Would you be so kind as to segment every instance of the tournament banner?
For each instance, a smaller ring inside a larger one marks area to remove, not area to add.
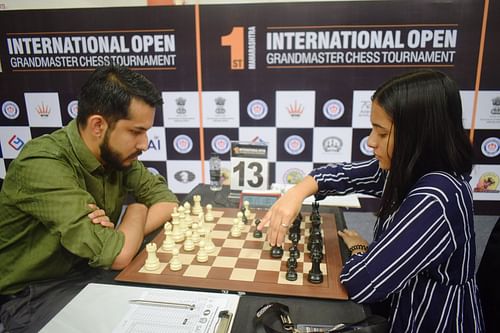
[[[300,181],[312,168],[328,163],[371,159],[372,153],[366,142],[370,129],[369,117],[372,93],[380,84],[392,76],[422,67],[438,69],[452,76],[460,86],[464,112],[464,125],[470,132],[476,153],[476,164],[471,181],[479,213],[498,214],[500,162],[500,90],[497,79],[499,72],[495,62],[500,54],[492,32],[500,30],[496,17],[500,14],[497,0],[489,2],[488,22],[482,42],[483,2],[462,0],[443,3],[435,1],[393,1],[250,4],[23,11],[0,12],[0,146],[0,178],[4,177],[9,164],[28,140],[62,127],[76,116],[78,90],[94,67],[114,63],[136,69],[149,78],[161,91],[164,104],[156,113],[154,126],[149,132],[149,149],[140,158],[151,171],[164,175],[175,193],[186,194],[200,182],[208,182],[208,160],[212,151],[222,156],[223,174],[231,174],[231,142],[263,141],[268,144],[269,183],[289,184]]]

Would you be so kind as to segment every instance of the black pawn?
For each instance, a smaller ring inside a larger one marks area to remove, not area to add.
[[[297,259],[293,257],[289,257],[287,261],[287,267],[290,268],[290,267],[295,268],[297,267]]]
[[[298,277],[298,275],[294,267],[289,267],[286,274],[286,280],[291,281],[296,281]]]
[[[242,222],[246,225],[248,222],[248,220],[245,214],[246,209],[243,207],[242,206],[241,211],[243,214],[242,218]]]
[[[282,258],[284,252],[282,247],[277,246],[273,246],[271,249],[271,257],[274,258]]]
[[[296,243],[292,243],[292,245],[289,250],[290,256],[291,257],[296,258],[296,259],[300,257],[300,253],[299,251]]]
[[[263,235],[261,231],[257,229],[257,226],[261,223],[260,219],[256,219],[255,222],[255,229],[253,233],[253,237],[256,238],[262,238]]]

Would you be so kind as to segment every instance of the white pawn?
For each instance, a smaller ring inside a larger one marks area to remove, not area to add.
[[[212,206],[211,204],[207,204],[206,207],[205,221],[207,222],[211,222],[214,221],[214,218],[212,210]]]
[[[215,245],[212,240],[211,232],[212,231],[208,230],[206,235],[205,238],[206,238],[205,243],[205,251],[209,254],[214,252],[216,248]]]
[[[250,204],[248,200],[244,201],[244,205],[245,211],[244,209],[244,214],[247,219],[249,219],[251,214],[250,208]]]
[[[170,270],[174,271],[178,271],[182,269],[182,263],[179,258],[179,250],[176,248],[175,247],[172,251],[172,257],[169,263],[170,269]]]
[[[191,227],[191,226],[193,222],[191,215],[191,206],[189,202],[185,202],[184,205],[184,217],[185,215],[184,221],[187,228]]]
[[[144,268],[147,270],[152,271],[158,269],[160,266],[160,262],[156,254],[157,247],[155,243],[148,243],[146,246],[147,255],[147,259],[146,259]]]
[[[164,226],[164,230],[165,238],[162,244],[162,250],[167,251],[171,251],[175,246],[175,242],[172,237],[172,226],[168,221]]]
[[[203,262],[201,263],[208,261],[208,255],[205,248],[206,245],[204,240],[201,240],[199,246],[199,250],[196,258],[198,262]]]
[[[185,215],[190,215],[191,213],[191,204],[187,201],[186,201],[183,206],[184,207],[184,211]]]
[[[192,226],[192,241],[196,244],[198,244],[200,241],[200,235],[198,230],[199,228],[197,223],[193,223]]]
[[[203,210],[201,206],[201,196],[199,195],[194,195],[193,198],[194,204],[192,210],[192,214],[195,215],[195,216],[200,214]]]
[[[239,225],[239,221],[238,218],[234,218],[233,221],[233,225],[231,229],[230,233],[232,237],[240,237],[241,235],[241,230]]]
[[[186,251],[193,251],[195,247],[195,245],[191,237],[192,237],[192,232],[193,231],[189,230],[185,232],[186,238],[186,239],[184,242],[183,249]]]

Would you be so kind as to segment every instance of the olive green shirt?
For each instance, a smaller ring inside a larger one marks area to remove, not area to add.
[[[11,294],[20,291],[31,282],[61,277],[70,272],[77,265],[85,261],[92,267],[109,268],[123,247],[124,241],[124,233],[91,222],[87,215],[92,211],[88,204],[95,204],[103,210],[113,223],[118,222],[126,197],[130,194],[139,202],[149,206],[159,202],[177,202],[176,196],[168,189],[165,178],[151,174],[140,161],[135,161],[129,169],[122,171],[106,171],[82,140],[79,134],[76,121],[72,120],[65,128],[29,141],[18,156],[10,165],[0,193],[0,294]]]

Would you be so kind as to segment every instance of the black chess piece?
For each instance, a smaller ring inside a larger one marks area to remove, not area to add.
[[[285,276],[286,280],[291,281],[296,281],[298,277],[298,275],[294,267],[289,267]]]
[[[289,268],[291,267],[296,268],[297,266],[297,259],[293,257],[289,257],[287,261],[287,267]]]
[[[257,229],[257,227],[261,222],[261,220],[260,219],[256,219],[255,222],[255,229],[253,233],[253,237],[256,238],[262,238],[263,235],[261,231]]]
[[[248,220],[245,214],[246,209],[243,207],[242,206],[241,211],[243,215],[242,218],[242,222],[246,225],[248,222]]]
[[[284,251],[282,247],[278,246],[273,246],[271,249],[271,257],[274,258],[282,258]]]
[[[296,258],[296,259],[300,257],[300,253],[297,246],[297,243],[292,243],[292,245],[289,250],[290,257]]]
[[[320,266],[322,255],[321,251],[315,250],[312,254],[312,265],[311,269],[308,274],[308,280],[309,282],[314,284],[318,284],[323,282],[323,274],[320,268]]]

